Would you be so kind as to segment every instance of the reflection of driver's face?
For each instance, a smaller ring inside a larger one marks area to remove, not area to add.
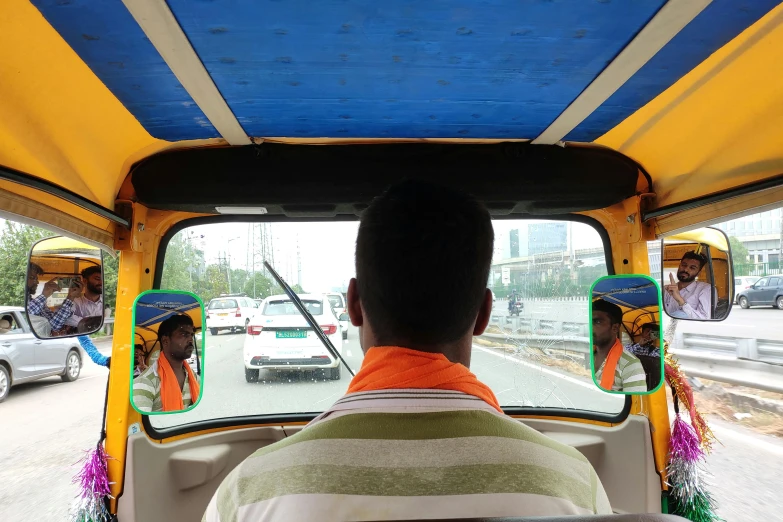
[[[90,292],[94,294],[102,294],[102,286],[103,286],[101,274],[99,273],[94,273],[88,278],[86,280],[87,287]]]
[[[163,347],[166,353],[174,359],[183,361],[191,357],[194,349],[194,331],[193,327],[183,325],[176,329],[169,338],[168,342],[164,342]],[[165,336],[163,341],[165,341]]]
[[[609,314],[603,311],[593,310],[592,318],[593,334],[593,341],[594,345],[601,347],[611,346],[617,338],[617,329],[611,322]]]

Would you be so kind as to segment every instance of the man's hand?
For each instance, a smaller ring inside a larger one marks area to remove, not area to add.
[[[665,291],[670,294],[675,301],[681,306],[685,305],[685,301],[680,294],[678,285],[675,281],[673,276],[671,273],[669,274],[670,284],[664,286]]]
[[[56,291],[60,291],[60,286],[57,281],[57,278],[53,278],[46,283],[45,284],[41,293],[48,298]]]
[[[82,282],[78,279],[74,279],[69,288],[68,293],[68,299],[73,301],[77,298],[81,297],[82,293]]]

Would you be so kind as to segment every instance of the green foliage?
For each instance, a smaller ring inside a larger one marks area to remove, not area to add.
[[[255,287],[253,280],[253,274],[250,275],[242,290],[248,295],[254,298],[262,299],[272,295],[272,288],[278,286],[273,284],[272,280],[260,272],[255,272]]]
[[[0,238],[0,279],[3,283],[0,287],[0,305],[13,306],[24,306],[27,262],[31,247],[38,240],[55,235],[51,231],[6,220],[4,229]]]
[[[118,283],[119,259],[119,255],[115,258],[104,252],[103,263],[104,276],[103,280],[104,306],[109,306],[113,311],[116,310],[116,299]]]
[[[732,259],[735,264],[744,264],[748,262],[749,253],[747,249],[743,243],[739,239],[735,237],[731,237],[729,238],[732,255]]]

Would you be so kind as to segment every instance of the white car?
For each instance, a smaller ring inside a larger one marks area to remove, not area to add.
[[[338,320],[342,331],[342,339],[344,340],[348,338],[348,330],[351,324],[349,316],[347,312],[344,312],[338,316]]]
[[[340,318],[340,315],[346,311],[346,305],[344,296],[340,293],[326,293],[325,295],[328,301],[334,312],[336,317]]]
[[[275,295],[265,299],[257,315],[250,321],[245,338],[243,353],[246,382],[258,382],[260,370],[321,370],[331,380],[340,380],[341,363],[339,359],[332,356],[287,295]],[[341,328],[327,298],[322,295],[303,294],[299,297],[307,309],[313,316],[338,352],[342,352]]]
[[[760,277],[754,276],[738,276],[734,278],[735,282],[735,295],[734,304],[737,304],[737,298],[741,292],[747,291],[748,289],[760,279]]]
[[[255,316],[258,311],[258,304],[253,300],[248,297],[242,296],[227,296],[212,299],[209,304],[206,310],[206,319],[207,327],[212,335],[217,335],[221,330],[240,331],[246,331],[251,318]]]

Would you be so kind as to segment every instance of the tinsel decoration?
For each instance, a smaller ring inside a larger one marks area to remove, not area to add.
[[[714,522],[722,520],[715,512],[715,503],[706,488],[704,477],[706,473],[702,467],[705,455],[696,431],[680,417],[677,393],[673,388],[675,416],[670,439],[667,472],[667,483],[670,487],[669,498],[669,513],[681,516],[693,522]]]
[[[85,456],[79,461],[83,463],[81,470],[77,473],[72,482],[79,485],[80,491],[69,513],[69,521],[74,522],[108,522],[114,518],[109,511],[108,502],[112,497],[110,493],[110,484],[108,476],[108,461],[111,457],[105,452],[104,441],[106,437],[105,424],[107,411],[109,382],[107,378],[107,382],[100,436],[95,448],[87,452]]]
[[[664,344],[665,364],[665,373],[666,381],[672,388],[672,393],[676,402],[678,400],[689,413],[690,419],[701,449],[706,453],[711,452],[712,444],[716,439],[704,418],[695,406],[692,389],[678,363],[669,352],[669,345],[666,341]]]
[[[110,483],[108,477],[107,462],[109,458],[104,449],[102,440],[100,441],[93,450],[87,452],[85,457],[80,461],[84,463],[80,472],[74,477],[73,482],[80,486],[80,492],[72,509],[70,518],[72,522],[109,522],[112,516],[108,509],[106,500],[112,498],[110,491]]]

